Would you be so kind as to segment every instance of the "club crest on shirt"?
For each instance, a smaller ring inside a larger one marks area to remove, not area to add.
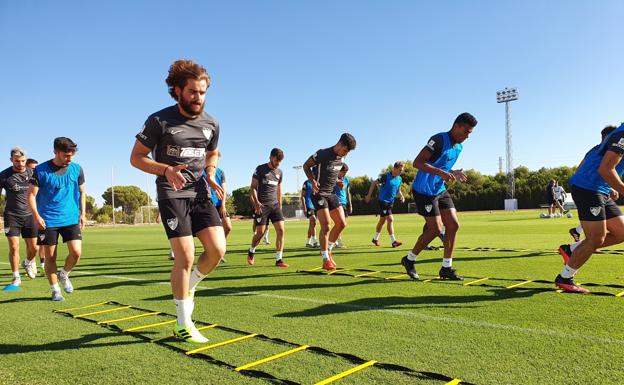
[[[428,213],[431,212],[431,211],[433,207],[432,205],[425,205],[425,209],[427,213],[428,211]]]
[[[169,218],[171,219],[167,219],[167,223],[168,227],[172,230],[174,230],[177,228],[178,224],[178,218]]]
[[[207,140],[209,140],[211,139],[213,134],[213,130],[209,128],[202,128],[203,135],[205,136]]]
[[[590,207],[590,212],[593,214],[591,215],[597,216],[599,215],[601,211],[601,207],[599,206],[597,207]]]

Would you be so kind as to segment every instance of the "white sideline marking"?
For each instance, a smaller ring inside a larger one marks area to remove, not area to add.
[[[241,291],[199,286],[196,288],[235,294],[246,295],[253,295],[270,298],[295,301],[305,302],[322,305],[331,305],[344,308],[360,310],[375,311],[396,315],[409,317],[413,317],[425,320],[443,322],[471,326],[479,328],[487,328],[503,330],[526,334],[532,334],[543,335],[560,338],[570,338],[594,342],[618,344],[624,344],[624,339],[608,337],[587,335],[565,331],[567,332],[549,329],[534,329],[512,325],[470,320],[440,316],[436,316],[395,309],[386,309],[382,307],[372,307],[341,303],[332,301],[310,298],[305,298],[264,293],[249,291]],[[102,275],[94,272],[86,271],[71,271],[75,275],[87,275],[126,281],[130,281],[145,282],[162,285],[170,285],[169,281],[165,282],[153,280],[110,275]],[[3,264],[10,264],[7,262],[0,262]]]

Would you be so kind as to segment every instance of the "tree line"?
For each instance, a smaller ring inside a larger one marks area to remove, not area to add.
[[[452,183],[447,187],[459,211],[482,210],[504,210],[504,200],[507,194],[507,174],[484,175],[475,170],[465,171],[469,179],[464,183]],[[533,172],[523,165],[515,168],[515,191],[519,209],[537,208],[542,204],[547,203],[546,188],[550,180],[555,179],[569,192],[568,181],[576,168],[564,166],[555,168],[542,168]],[[115,222],[120,223],[135,223],[141,221],[141,216],[146,215],[156,218],[158,212],[155,208],[140,210],[141,206],[151,206],[156,205],[143,190],[136,186],[114,186],[115,212]],[[364,201],[372,181],[378,177],[358,176],[350,177],[353,215],[377,214],[378,206],[375,198],[368,205]],[[87,218],[100,223],[111,223],[113,218],[112,188],[108,188],[101,196],[105,203],[100,207],[96,206],[94,197],[87,195]],[[253,210],[249,197],[250,186],[245,186],[230,192],[226,201],[226,207],[230,215],[251,216]],[[406,199],[405,203],[396,202],[393,211],[397,213],[408,213],[408,205],[411,201],[411,185],[417,172],[410,161],[406,161],[401,189]],[[299,196],[292,194],[284,197],[283,201],[284,205],[299,204]],[[5,197],[0,195],[0,211],[4,211]],[[391,170],[392,164],[379,171],[380,175]]]

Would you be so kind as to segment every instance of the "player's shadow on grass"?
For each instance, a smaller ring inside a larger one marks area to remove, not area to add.
[[[170,280],[168,278],[161,280],[142,280],[138,281],[128,280],[118,280],[111,282],[101,284],[97,284],[88,286],[83,286],[78,283],[75,287],[77,291],[87,291],[98,290],[113,289],[121,287],[135,287],[150,286],[154,284],[163,284],[161,285],[169,284]],[[78,282],[78,280],[75,281]]]
[[[31,302],[44,301],[49,302],[51,297],[47,296],[43,296],[41,297],[21,297],[13,298],[6,300],[4,300],[0,301],[0,304],[18,303],[25,302]]]
[[[297,312],[290,312],[277,314],[276,317],[294,318],[301,317],[312,317],[362,311],[391,310],[399,311],[408,309],[435,308],[478,308],[477,302],[490,302],[504,300],[530,297],[538,293],[542,293],[545,291],[537,289],[519,290],[497,289],[486,290],[492,294],[488,295],[483,294],[473,295],[441,296],[430,295],[420,296],[396,296],[363,298],[352,301],[340,303],[323,305],[313,308]]]
[[[100,339],[115,337],[122,337],[129,338],[128,336],[113,332],[109,333],[96,333],[85,335],[81,337],[73,339],[66,339],[59,341],[42,344],[31,345],[19,344],[0,344],[0,351],[3,354],[15,354],[37,352],[49,352],[65,350],[70,350],[90,348],[98,348],[112,346],[117,346],[144,343],[144,341],[134,339],[130,341],[116,341],[97,343],[93,343]]]
[[[558,254],[557,252],[532,252],[532,253],[517,255],[493,256],[471,256],[456,258],[453,260],[459,263],[463,263],[473,261],[508,259],[522,259],[526,258],[539,257],[552,257]],[[428,258],[419,258],[417,262],[417,268],[420,263],[427,263],[440,262],[440,257],[438,256]],[[395,263],[386,263],[372,264],[369,266],[400,266],[400,259]]]

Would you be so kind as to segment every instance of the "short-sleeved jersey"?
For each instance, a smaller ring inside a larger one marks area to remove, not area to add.
[[[349,203],[348,200],[348,190],[350,182],[350,181],[349,177],[345,175],[342,181],[343,181],[343,187],[342,189],[336,184],[334,191],[337,197],[340,204],[342,205],[346,205]]]
[[[562,200],[565,193],[565,191],[562,186],[558,186],[560,185],[553,187],[553,192],[555,199],[560,200],[561,198]]]
[[[267,163],[257,166],[253,174],[252,178],[257,180],[257,194],[259,202],[263,205],[268,206],[274,205],[278,203],[277,194],[278,185],[282,183],[282,172],[279,168],[271,169]]]
[[[305,192],[304,198],[305,202],[306,208],[310,209],[314,209],[314,205],[312,199],[313,191],[313,187],[311,181],[307,180],[303,184],[302,188]]]
[[[222,187],[224,182],[226,182],[225,174],[221,168],[217,168],[215,172],[215,181],[216,181],[218,185]],[[212,200],[214,205],[218,207],[222,204],[222,202],[217,196],[213,189],[211,187],[210,191]]]
[[[78,224],[80,213],[80,193],[79,188],[85,181],[83,170],[81,166],[76,163],[71,163],[66,167],[60,167],[56,165],[51,160],[38,165],[34,170],[33,176],[30,183],[39,187],[36,198],[37,208],[38,212],[45,221],[47,227],[63,227]]]
[[[431,156],[427,163],[446,172],[450,172],[453,166],[456,162],[463,148],[462,143],[455,143],[452,139],[450,132],[443,132],[435,135],[430,138],[427,144],[424,148],[431,152]],[[412,185],[412,189],[421,195],[430,196],[436,196],[447,190],[444,181],[440,176],[419,170]]]
[[[310,157],[317,166],[317,172],[316,179],[319,185],[319,193],[324,194],[333,194],[338,175],[343,165],[343,158],[335,153],[332,146],[328,148],[319,150]]]
[[[402,182],[402,178],[399,174],[395,177],[392,176],[392,172],[387,172],[379,177],[377,180],[379,186],[378,201],[386,203],[393,203],[400,188]]]
[[[621,124],[619,127],[609,134],[605,140],[596,148],[589,151],[586,155],[581,165],[570,179],[569,184],[588,190],[598,192],[605,194],[609,194],[611,190],[610,186],[600,175],[598,171],[603,158],[607,151],[612,151],[620,155],[624,155],[624,124]],[[624,173],[624,161],[620,161],[615,168],[618,175],[622,176]]]
[[[136,135],[136,139],[151,150],[153,159],[158,162],[173,166],[182,165],[188,165],[188,168],[181,171],[186,180],[185,186],[175,192],[164,176],[158,176],[156,180],[158,200],[174,198],[191,198],[196,196],[196,184],[200,181],[205,165],[206,152],[217,149],[219,136],[219,126],[215,119],[205,112],[193,119],[189,119],[180,113],[176,104],[157,112],[148,117],[141,131]]]
[[[30,168],[27,167],[24,172],[19,173],[14,170],[13,167],[10,167],[0,172],[0,194],[3,188],[6,192],[6,201],[4,213],[16,216],[26,216],[33,215],[27,203],[27,192],[33,172]]]

